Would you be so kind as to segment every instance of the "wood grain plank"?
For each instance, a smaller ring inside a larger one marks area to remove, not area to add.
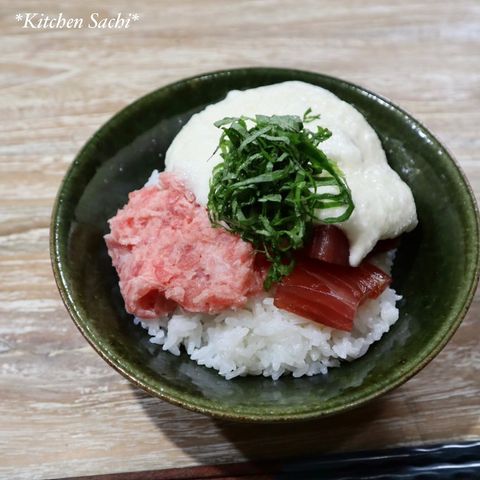
[[[348,79],[393,100],[427,125],[451,150],[464,169],[478,198],[480,191],[479,137],[480,111],[480,4],[474,0],[401,2],[345,0],[333,2],[313,1],[240,0],[236,2],[163,0],[159,2],[110,0],[98,4],[77,0],[71,2],[24,0],[0,3],[0,261],[0,478],[46,478],[167,468],[248,460],[281,458],[325,452],[479,438],[480,363],[478,321],[480,310],[478,294],[464,323],[444,351],[416,377],[392,393],[360,409],[331,419],[292,426],[248,426],[215,421],[151,398],[130,385],[99,358],[76,330],[61,302],[51,273],[48,250],[48,230],[50,211],[58,186],[75,154],[101,124],[134,99],[166,83],[204,71],[245,66],[269,65],[314,70]],[[40,10],[46,13],[87,17],[93,10],[108,15],[135,10],[142,18],[127,31],[20,29],[14,14]]]

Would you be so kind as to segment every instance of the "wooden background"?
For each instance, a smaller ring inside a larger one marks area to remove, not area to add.
[[[111,115],[141,95],[177,79],[205,71],[243,66],[282,66],[312,70],[345,78],[392,99],[428,126],[454,154],[468,175],[477,196],[480,192],[480,74],[480,3],[476,0],[392,2],[355,0],[319,1],[95,1],[0,1],[0,477],[27,479],[174,467],[262,458],[280,458],[324,452],[480,438],[480,366],[478,314],[480,310],[478,294],[464,323],[444,351],[419,375],[391,394],[351,413],[323,421],[289,426],[247,426],[215,421],[146,396],[108,367],[78,333],[62,304],[53,281],[48,252],[49,217],[54,196],[68,165],[89,136]],[[29,12],[85,17],[96,11],[104,15],[137,13],[142,17],[127,30],[44,30],[22,29],[14,14]]]

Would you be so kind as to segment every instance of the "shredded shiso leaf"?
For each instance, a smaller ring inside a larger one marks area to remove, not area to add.
[[[228,117],[214,123],[223,130],[218,147],[223,161],[214,168],[211,179],[207,206],[211,222],[214,226],[226,228],[252,244],[257,251],[263,253],[271,263],[264,285],[265,290],[271,289],[272,284],[291,272],[295,264],[293,252],[303,246],[309,234],[316,210],[339,209],[339,214],[322,218],[322,223],[339,223],[348,219],[354,208],[350,190],[340,169],[318,146],[330,137],[332,132],[319,126],[315,132],[305,128],[304,124],[320,118],[308,109],[301,118],[294,115],[242,117]]]

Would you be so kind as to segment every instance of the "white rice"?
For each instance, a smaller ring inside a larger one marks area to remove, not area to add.
[[[400,298],[393,289],[388,288],[376,300],[368,300],[359,308],[351,333],[326,327],[275,307],[271,295],[252,298],[244,308],[235,310],[230,309],[216,315],[189,313],[179,308],[171,317],[145,321],[135,317],[134,322],[147,329],[152,343],[162,345],[163,350],[179,356],[183,347],[190,358],[199,364],[216,370],[227,379],[248,375],[263,375],[276,380],[282,375],[291,373],[295,377],[325,374],[329,367],[339,366],[341,360],[351,361],[364,355],[372,343],[379,340],[399,318],[399,312],[395,305]],[[390,272],[394,253],[377,255],[375,263],[384,270]]]

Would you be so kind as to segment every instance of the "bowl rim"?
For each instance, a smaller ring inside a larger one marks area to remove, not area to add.
[[[327,74],[298,69],[264,66],[256,66],[217,70],[198,74],[164,85],[140,97],[112,115],[89,137],[68,168],[61,182],[52,208],[49,243],[51,263],[55,281],[63,302],[76,327],[98,354],[113,368],[135,385],[153,396],[185,409],[220,419],[244,422],[267,423],[281,423],[317,419],[348,411],[383,395],[406,382],[426,366],[446,345],[462,322],[473,300],[479,280],[480,270],[480,219],[478,205],[472,188],[465,174],[449,150],[421,123],[405,110],[399,107],[389,99],[351,82]],[[112,124],[120,121],[138,108],[151,97],[163,90],[172,90],[181,85],[194,81],[206,81],[240,72],[272,72],[314,76],[336,82],[368,96],[371,100],[382,103],[386,107],[399,113],[405,119],[427,133],[436,144],[437,148],[445,153],[463,183],[464,190],[470,200],[470,206],[475,218],[474,274],[460,310],[456,317],[429,351],[424,354],[420,361],[398,377],[382,383],[382,386],[348,403],[326,409],[313,409],[309,411],[269,414],[267,410],[260,413],[239,413],[235,411],[227,411],[210,406],[193,404],[165,390],[156,389],[127,369],[118,360],[99,340],[94,338],[86,327],[71,295],[70,288],[62,266],[59,236],[60,222],[59,212],[63,199],[64,191],[70,176],[79,164],[79,158],[84,154],[96,137],[108,131]]]

